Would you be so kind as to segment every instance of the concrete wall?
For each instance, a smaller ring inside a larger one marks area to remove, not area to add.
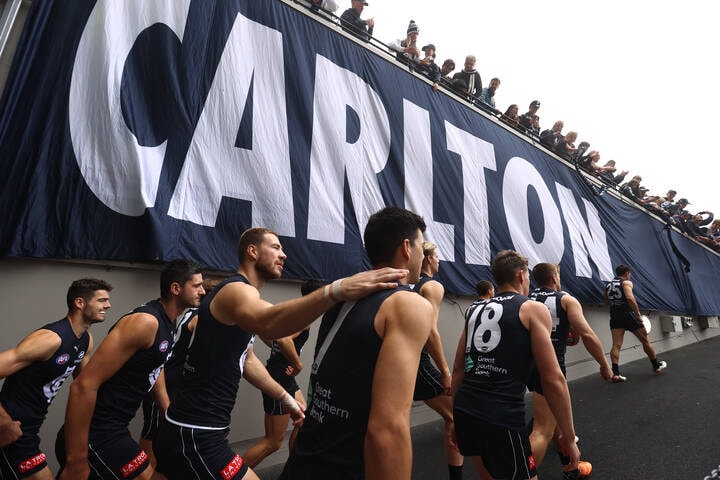
[[[0,301],[5,311],[2,317],[2,335],[0,339],[0,351],[10,348],[31,331],[48,322],[61,318],[66,314],[65,299],[67,288],[73,280],[88,276],[103,278],[114,286],[111,296],[112,308],[105,323],[93,326],[92,331],[97,346],[110,327],[120,316],[142,303],[159,295],[158,279],[160,267],[148,265],[87,263],[24,259],[0,259]],[[260,393],[241,381],[229,439],[242,452],[252,440],[263,435],[263,413]],[[464,324],[463,313],[473,299],[448,295],[442,304],[439,322],[447,359],[452,364],[459,336]],[[658,315],[650,315],[653,326],[651,338],[658,352],[680,347],[720,333],[720,328],[701,329],[696,325],[678,332],[663,333]],[[42,441],[41,446],[54,470],[58,467],[54,455],[54,441],[56,433],[62,424],[70,379],[52,404],[46,421],[40,433]],[[569,379],[599,372],[597,367],[582,346],[568,348]],[[589,305],[585,309],[588,319],[608,352],[610,346],[607,308]],[[263,297],[273,303],[296,297],[299,293],[299,285],[294,282],[275,281],[263,288]],[[632,335],[627,335],[621,361],[625,362],[644,357],[642,350]],[[422,403],[416,403],[413,408],[412,422],[418,424],[437,419],[437,415]],[[305,367],[311,364],[317,329],[313,328],[302,356]],[[255,350],[260,359],[266,359],[270,350],[261,342],[256,342]],[[303,390],[307,387],[309,371],[306,367],[297,379]],[[131,427],[132,432],[139,433],[142,418],[136,418]],[[284,452],[280,452],[275,461],[282,461]],[[272,459],[268,459],[263,465],[271,464]]]

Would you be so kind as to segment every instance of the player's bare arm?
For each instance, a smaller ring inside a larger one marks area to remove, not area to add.
[[[40,329],[33,332],[26,337],[15,347],[0,353],[0,378],[5,378],[35,362],[48,360],[61,345],[61,340],[59,335],[49,330],[44,329]]]
[[[251,346],[246,356],[243,371],[243,377],[251,384],[270,397],[280,401],[284,407],[290,414],[294,424],[301,422],[304,418],[304,413],[305,406],[300,404],[275,380],[274,380],[260,360],[256,356]]]
[[[622,288],[626,298],[627,303],[636,315],[639,321],[641,314],[638,304],[634,296],[633,291],[633,285],[631,281],[627,280],[622,282]]]
[[[61,343],[60,337],[54,332],[45,329],[41,329],[33,332],[26,337],[15,347],[0,353],[0,379],[5,378],[35,362],[48,360],[59,347]],[[0,404],[0,447],[8,445],[19,439],[22,435],[22,427],[19,421],[14,420]]]
[[[606,359],[602,345],[599,339],[588,323],[584,315],[581,304],[572,296],[567,294],[562,297],[561,302],[562,308],[566,311],[569,324],[571,328],[582,340],[584,346],[587,350],[597,362],[600,367],[600,374],[604,380],[610,380],[612,377],[612,371]]]
[[[294,376],[300,373],[303,367],[303,364],[299,355],[298,354],[293,340],[301,332],[297,332],[290,336],[280,338],[276,340],[280,352],[286,360],[290,363],[290,367],[292,367],[292,373],[289,373]]]
[[[457,392],[464,378],[465,370],[465,349],[467,338],[466,328],[465,330],[464,328],[459,339],[453,364],[451,390],[451,395],[454,396]]]
[[[101,343],[83,371],[71,384],[65,419],[67,463],[59,480],[83,480],[89,477],[89,466],[87,461],[89,428],[97,399],[97,392],[101,385],[115,374],[130,358],[133,354],[142,349],[150,348],[157,332],[158,322],[151,314],[137,313],[125,317],[112,329]]]
[[[81,362],[73,372],[72,374],[74,379],[79,375],[90,360],[94,347],[94,339],[91,333],[88,331],[89,340],[87,349],[86,353]]]
[[[571,459],[569,469],[577,469],[580,453],[575,442],[575,436],[571,404],[567,383],[557,360],[550,336],[552,321],[548,308],[538,302],[525,302],[521,307],[519,312],[520,320],[530,332],[532,353],[541,377],[543,390],[549,406],[557,422],[561,435],[559,441],[562,451]]]
[[[167,392],[164,371],[162,368],[151,390],[151,395],[155,404],[160,410],[163,417],[168,408],[170,404],[169,396]]]
[[[256,333],[269,339],[274,339],[288,336],[303,329],[339,301],[359,299],[375,291],[397,287],[397,280],[407,275],[407,270],[388,267],[364,272],[339,280],[328,286],[301,297],[283,302],[274,305],[261,299],[258,290],[252,286],[239,282],[229,284],[219,291],[210,306],[212,314],[221,322],[227,324],[235,324],[248,331]]]
[[[441,339],[438,328],[439,311],[444,295],[444,287],[438,282],[432,281],[424,284],[420,292],[422,296],[428,300],[433,307],[433,322],[429,337],[425,346],[432,359],[443,375],[443,384],[446,389],[446,393],[449,394],[451,382],[451,373],[446,360]]]
[[[378,356],[373,379],[370,411],[364,449],[366,477],[376,480],[410,480],[412,466],[412,450],[410,434],[410,412],[421,349],[427,340],[431,328],[433,311],[431,304],[419,295],[411,292],[397,292],[384,301],[375,318],[375,329],[383,340]],[[390,450],[394,455],[387,455]]]

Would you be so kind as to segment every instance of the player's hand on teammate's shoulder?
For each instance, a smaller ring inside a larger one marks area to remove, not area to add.
[[[329,286],[332,296],[338,300],[356,300],[376,291],[384,289],[396,288],[398,284],[398,280],[405,277],[408,273],[408,270],[388,267],[384,268],[369,270],[335,281]]]

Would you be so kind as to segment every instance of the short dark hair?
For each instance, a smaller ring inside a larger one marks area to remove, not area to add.
[[[203,287],[206,295],[213,291],[217,286],[219,284],[225,279],[225,277],[217,276],[207,276],[203,275]]]
[[[560,272],[560,269],[558,265],[550,263],[539,263],[533,268],[532,273],[533,277],[537,283],[541,286],[545,285],[551,281],[553,275]]]
[[[497,253],[492,263],[492,272],[495,282],[499,285],[511,282],[518,270],[524,270],[528,268],[528,259],[517,252],[513,250],[504,250]]]
[[[615,268],[616,275],[621,276],[628,272],[631,272],[631,268],[628,266],[624,264],[620,264]]]
[[[479,280],[475,286],[478,296],[482,296],[486,295],[491,291],[489,290],[494,289],[493,283],[488,280]]]
[[[183,259],[178,259],[167,263],[161,272],[160,279],[160,296],[164,299],[168,298],[170,294],[170,288],[172,283],[177,283],[182,286],[196,274],[202,274],[202,268],[198,263]]]
[[[413,241],[417,238],[417,231],[424,232],[427,227],[422,217],[411,211],[398,207],[391,206],[378,211],[370,217],[364,232],[364,240],[366,252],[370,261],[373,266],[391,262],[396,249],[406,238]]]
[[[247,247],[250,245],[261,245],[266,234],[270,234],[278,236],[276,232],[268,228],[260,227],[253,227],[255,228],[250,228],[244,231],[241,236],[238,243],[238,257],[239,263],[243,263],[247,252]]]
[[[94,278],[84,278],[73,281],[68,289],[66,296],[66,302],[68,307],[68,311],[72,311],[74,308],[74,300],[79,297],[83,298],[86,302],[91,300],[97,290],[105,290],[109,292],[113,289],[112,285],[103,280]]]
[[[320,288],[324,287],[328,283],[322,280],[314,279],[309,279],[302,283],[300,287],[301,295],[304,296],[309,294]]]

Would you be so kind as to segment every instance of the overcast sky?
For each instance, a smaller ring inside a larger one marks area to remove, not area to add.
[[[601,163],[614,158],[619,168],[641,175],[651,194],[663,195],[671,187],[690,200],[690,211],[712,210],[720,216],[720,200],[717,195],[716,177],[720,169],[715,143],[720,134],[714,115],[720,113],[720,72],[712,53],[720,44],[720,36],[714,2],[703,0],[676,2],[625,1],[581,2],[567,0],[542,2],[526,0],[515,1],[450,0],[442,2],[426,0],[369,0],[362,18],[375,17],[374,37],[387,42],[404,37],[410,19],[415,20],[420,30],[418,41],[421,45],[432,43],[437,46],[437,61],[452,58],[460,70],[466,54],[477,55],[476,65],[485,86],[493,76],[503,81],[496,94],[497,107],[504,111],[509,104],[517,103],[522,114],[533,99],[540,100],[541,128],[550,128],[555,120],[564,120],[566,132],[572,130],[579,132],[578,142],[584,140],[601,153]],[[342,0],[338,16],[351,2]]]

